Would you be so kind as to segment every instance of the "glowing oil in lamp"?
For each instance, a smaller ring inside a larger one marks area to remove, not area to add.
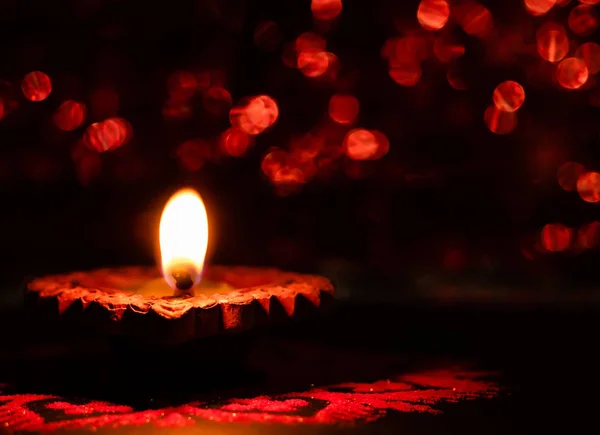
[[[136,293],[146,296],[154,296],[161,297],[173,295],[177,297],[192,296],[199,293],[212,294],[229,292],[234,288],[226,284],[202,280],[202,276],[208,244],[208,219],[205,206],[199,194],[191,189],[182,189],[173,195],[166,204],[161,217],[159,232],[159,243],[160,247],[163,279],[157,279],[149,281],[139,288],[135,289]]]

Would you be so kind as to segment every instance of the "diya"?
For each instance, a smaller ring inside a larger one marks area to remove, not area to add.
[[[26,289],[26,305],[46,322],[63,324],[70,327],[149,342],[174,344],[227,332],[237,332],[296,318],[318,311],[333,301],[334,289],[330,281],[324,277],[300,274],[265,268],[217,266],[205,264],[209,233],[207,214],[204,204],[198,193],[191,189],[183,189],[173,195],[164,208],[160,223],[159,236],[162,264],[160,268],[138,266],[69,273],[38,278],[28,282]]]

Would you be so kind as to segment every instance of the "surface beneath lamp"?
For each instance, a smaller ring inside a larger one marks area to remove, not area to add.
[[[0,317],[0,330],[11,330],[15,334],[0,334],[0,433],[43,433],[153,435],[166,430],[171,434],[290,435],[390,434],[425,435],[491,435],[555,433],[559,426],[565,434],[586,432],[585,427],[594,427],[597,404],[597,359],[594,345],[598,312],[567,309],[500,309],[483,306],[443,307],[400,304],[340,304],[337,310],[319,320],[249,335],[227,336],[250,346],[248,357],[209,372],[211,376],[187,376],[185,382],[173,382],[173,367],[192,367],[199,373],[196,363],[161,353],[162,372],[143,364],[133,365],[120,354],[114,360],[119,382],[109,376],[96,344],[85,342],[92,350],[84,360],[67,355],[53,364],[40,359],[40,351],[17,352],[24,344],[23,335],[32,325],[18,312]],[[41,339],[46,349],[60,350],[57,344]],[[124,368],[123,361],[135,369],[136,377]],[[32,337],[39,339],[39,329],[31,330]]]
[[[151,296],[158,297],[166,297],[173,296],[174,290],[167,284],[163,277],[143,282],[141,284],[129,287],[124,290],[147,297]],[[216,294],[226,294],[236,289],[235,287],[223,282],[212,281],[203,279],[202,281],[193,288],[194,295],[202,295],[210,296]]]

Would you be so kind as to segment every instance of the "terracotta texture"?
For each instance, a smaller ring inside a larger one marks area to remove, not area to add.
[[[29,306],[40,310],[51,318],[55,316],[76,325],[83,323],[97,331],[160,342],[181,342],[224,332],[245,330],[253,327],[308,314],[315,311],[333,300],[334,288],[329,280],[320,276],[305,275],[271,269],[241,267],[207,266],[203,276],[209,280],[227,283],[235,289],[228,293],[209,296],[203,294],[185,298],[144,296],[126,290],[149,280],[161,277],[158,269],[147,267],[129,267],[79,272],[42,277],[31,281],[27,287],[27,301]]]

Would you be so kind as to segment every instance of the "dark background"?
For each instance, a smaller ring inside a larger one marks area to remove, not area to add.
[[[435,294],[441,287],[469,283],[461,288],[485,288],[489,297],[503,298],[526,294],[536,298],[589,298],[596,278],[597,250],[537,253],[534,242],[545,223],[560,222],[575,228],[597,218],[597,206],[583,201],[576,192],[564,192],[557,183],[556,171],[563,162],[574,159],[592,170],[598,165],[598,109],[589,105],[596,77],[586,89],[570,92],[537,80],[529,72],[542,63],[535,51],[535,28],[550,18],[564,23],[574,3],[555,8],[543,17],[528,16],[521,1],[484,2],[494,17],[494,32],[485,41],[465,34],[451,19],[445,31],[466,45],[466,53],[459,65],[469,89],[459,92],[448,85],[445,65],[432,57],[423,62],[423,77],[415,87],[402,87],[391,80],[379,51],[388,37],[422,32],[414,18],[418,2],[344,0],[342,16],[330,26],[315,25],[308,1],[167,1],[144,2],[115,0],[31,2],[11,0],[0,5],[0,74],[5,110],[0,125],[0,244],[2,248],[0,304],[13,306],[19,303],[18,285],[27,276],[121,264],[154,264],[159,214],[168,196],[186,184],[197,188],[207,204],[210,222],[210,261],[214,263],[264,265],[324,274],[338,282],[340,295],[384,299]],[[272,145],[285,149],[293,138],[308,132],[326,120],[329,97],[336,92],[354,93],[362,104],[357,126],[382,130],[390,140],[390,152],[378,161],[354,162],[343,156],[296,192],[282,197],[260,169],[261,158]],[[168,97],[167,78],[177,71],[215,71],[235,102],[250,95],[265,94],[277,100],[281,116],[272,128],[258,137],[245,156],[210,159],[196,172],[185,168],[176,154],[177,147],[186,140],[202,138],[210,143],[230,125],[227,114],[216,116],[203,109],[201,97],[191,98],[192,116],[184,120],[164,118],[162,108]],[[279,26],[283,42],[293,41],[303,31],[321,33],[342,64],[339,79],[330,83],[311,79],[281,62],[281,46],[270,52],[257,47],[254,36],[258,24],[272,20]],[[85,178],[72,155],[88,124],[116,115],[131,122],[133,139],[118,149],[99,154],[91,175]],[[482,120],[495,86],[506,78],[519,81],[527,92],[516,130],[506,136],[491,134]],[[82,100],[88,107],[88,116],[80,128],[68,133],[58,130],[51,119],[55,109],[66,99]],[[42,102],[28,102],[19,88],[25,73],[42,70],[53,80],[52,94]],[[92,98],[99,88],[118,94],[118,103],[106,109]],[[589,39],[570,34],[573,47]]]
[[[520,0],[482,1],[492,13],[495,29],[484,41],[464,33],[452,18],[444,31],[465,45],[467,53],[456,62],[468,90],[454,90],[445,79],[449,66],[431,56],[423,62],[423,77],[413,88],[392,82],[380,50],[389,37],[425,33],[414,19],[418,1],[344,0],[342,16],[329,26],[314,23],[309,1],[159,0],[147,2],[118,0],[27,1],[7,0],[0,3],[0,97],[4,106],[0,127],[0,308],[21,306],[20,284],[30,276],[129,264],[155,264],[159,214],[169,196],[184,185],[196,187],[208,208],[210,227],[209,259],[214,263],[271,266],[326,275],[336,282],[339,299],[351,301],[308,338],[342,346],[358,346],[368,356],[373,348],[416,354],[472,359],[486,368],[499,369],[517,393],[504,401],[476,402],[427,425],[432,417],[410,415],[389,424],[420,434],[431,429],[440,433],[523,432],[554,428],[560,419],[568,429],[591,414],[596,374],[598,250],[572,247],[554,254],[539,250],[540,229],[558,221],[574,229],[598,219],[598,205],[583,201],[576,192],[565,192],[557,182],[557,170],[565,161],[578,161],[591,171],[600,168],[598,108],[589,103],[597,92],[595,76],[579,91],[567,91],[535,74],[553,69],[536,54],[535,31],[549,19],[565,24],[576,0],[539,18],[527,14]],[[362,104],[356,126],[383,131],[390,141],[390,151],[380,160],[357,162],[341,156],[310,180],[285,196],[261,170],[261,159],[272,146],[287,149],[296,137],[327,125],[327,102],[335,92],[353,93]],[[266,94],[276,99],[281,115],[273,127],[259,136],[244,157],[212,156],[197,170],[189,170],[176,151],[186,140],[201,139],[214,151],[218,135],[230,126],[227,113],[217,116],[203,108],[201,95],[192,96],[189,119],[165,117],[162,110],[169,96],[168,77],[179,70],[215,74],[236,103],[248,96]],[[341,62],[340,78],[332,82],[310,79],[281,62],[282,45],[268,52],[255,44],[255,28],[267,20],[277,23],[284,43],[309,30],[321,34]],[[524,86],[527,100],[518,113],[519,126],[509,135],[495,135],[487,129],[482,117],[497,84],[511,78]],[[93,168],[82,168],[76,156],[88,125],[116,115],[129,121],[134,135],[126,145],[103,153],[87,150]],[[54,111],[67,99],[82,101],[88,106],[88,118],[73,132],[60,131],[53,122]],[[24,75],[40,69],[52,78],[52,94],[42,102],[27,101],[20,89]],[[584,39],[569,32],[571,57],[577,45],[597,38],[597,32]],[[431,300],[464,302],[451,310],[432,308]],[[5,332],[22,316],[19,311],[3,318]],[[403,301],[402,309],[375,302]],[[118,95],[118,104],[106,104],[107,95]],[[427,304],[407,304],[416,299],[427,299]]]

